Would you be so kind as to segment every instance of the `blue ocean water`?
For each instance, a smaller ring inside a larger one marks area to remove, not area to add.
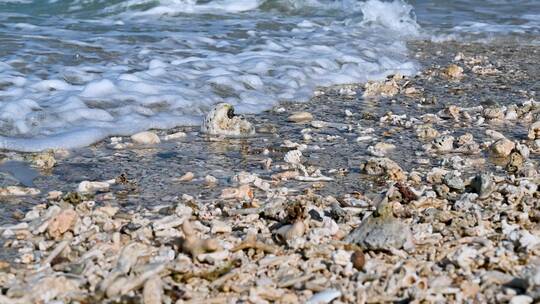
[[[315,87],[377,79],[393,73],[412,74],[418,71],[418,64],[407,54],[406,41],[413,39],[489,41],[512,38],[518,43],[540,43],[540,2],[536,0],[433,1],[329,0],[113,0],[9,0],[0,2],[0,149],[36,151],[52,148],[71,148],[89,145],[111,135],[127,135],[147,129],[199,124],[201,115],[217,102],[227,101],[235,105],[238,112],[255,113],[268,109],[282,100],[305,101],[311,96]]]

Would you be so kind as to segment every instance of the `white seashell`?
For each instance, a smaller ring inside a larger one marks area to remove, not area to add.
[[[301,162],[302,152],[299,150],[293,150],[288,152],[287,152],[284,157],[285,162],[296,165],[301,164]]]
[[[201,132],[212,135],[235,136],[246,136],[255,134],[255,130],[251,123],[241,117],[234,114],[234,109],[232,105],[225,103],[218,103],[206,116],[201,127]]]
[[[341,291],[334,289],[327,289],[325,290],[320,292],[313,295],[306,303],[307,304],[322,304],[329,303],[335,299],[341,296]]]
[[[291,225],[287,225],[283,226],[276,231],[275,234],[277,240],[281,243],[286,243],[287,241],[295,239],[300,237],[304,235],[305,231],[305,226],[302,221],[298,221]]]

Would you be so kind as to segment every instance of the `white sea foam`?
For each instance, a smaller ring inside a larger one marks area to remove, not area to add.
[[[411,74],[417,71],[416,63],[407,57],[406,40],[417,35],[420,29],[415,21],[411,6],[400,0],[389,2],[370,0],[364,3],[350,0],[336,1],[310,0],[293,1],[221,0],[207,1],[203,4],[188,0],[166,0],[156,1],[132,0],[109,6],[106,1],[89,1],[50,2],[62,6],[63,23],[55,23],[55,19],[22,18],[16,13],[0,14],[6,38],[0,58],[0,148],[23,151],[38,151],[51,148],[72,148],[86,146],[112,135],[128,135],[147,129],[199,124],[201,115],[215,103],[226,101],[234,104],[240,113],[257,113],[270,108],[281,100],[306,101],[317,86],[366,81],[397,72]],[[72,19],[70,13],[85,14],[84,8],[90,5],[100,7],[100,18]]]
[[[435,40],[488,38],[510,35],[538,37],[540,33],[540,16],[533,11],[538,7],[536,0],[516,0],[515,4],[493,0],[458,0],[442,2],[415,1],[415,9],[403,0],[204,0],[63,0],[12,0],[0,2],[0,35],[2,42],[0,53],[0,149],[35,151],[51,148],[70,148],[86,146],[111,135],[127,135],[152,128],[169,128],[180,125],[198,125],[202,114],[215,103],[226,101],[234,104],[240,113],[257,113],[270,108],[281,100],[306,101],[317,86],[356,82],[380,78],[392,73],[414,74],[417,69],[416,63],[408,56],[406,44],[407,39],[430,38]],[[422,18],[422,29],[416,21],[415,10]]]

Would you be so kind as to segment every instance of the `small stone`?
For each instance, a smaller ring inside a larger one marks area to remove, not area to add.
[[[64,209],[50,220],[48,225],[47,230],[50,236],[54,238],[58,238],[73,227],[77,221],[78,217],[77,213],[71,209]]]
[[[216,177],[210,175],[206,175],[204,180],[206,185],[209,186],[214,186],[216,185],[218,181]]]
[[[131,137],[132,141],[138,144],[146,145],[159,144],[160,140],[158,136],[154,133],[150,131],[144,131],[146,132],[142,132],[132,135]]]
[[[444,176],[444,183],[449,187],[452,189],[456,190],[461,191],[465,189],[465,186],[463,181],[456,173],[452,172],[449,173]]]
[[[436,151],[443,152],[448,152],[453,150],[454,136],[444,135],[434,139],[432,142],[432,146]]]
[[[232,229],[230,225],[221,221],[217,221],[217,220],[213,222],[212,223],[211,231],[213,234],[218,233],[231,233],[232,231]]]
[[[10,263],[6,261],[2,260],[0,260],[0,272],[7,270],[10,268]]]
[[[530,125],[528,132],[528,138],[532,140],[539,139],[540,139],[540,121],[537,121]]]
[[[461,79],[463,76],[463,68],[460,67],[460,66],[453,64],[452,64],[443,70],[443,74],[449,78],[454,79]]]
[[[460,288],[465,298],[472,298],[477,295],[480,290],[480,286],[477,284],[468,281],[464,281],[460,284]]]
[[[194,173],[192,172],[188,172],[186,173],[177,180],[180,182],[188,182],[192,180],[193,180],[194,176]]]
[[[391,79],[387,81],[370,81],[365,84],[364,89],[363,98],[377,97],[391,97],[395,95],[399,92],[399,86],[395,79]]]
[[[163,284],[161,279],[158,275],[154,275],[147,280],[146,281],[143,288],[143,304],[159,304],[163,303]]]
[[[430,125],[421,125],[416,128],[416,133],[417,137],[423,140],[431,139],[435,138],[439,136],[439,132]]]
[[[383,142],[379,142],[373,146],[368,146],[368,151],[371,155],[379,157],[383,157],[390,151],[394,149],[395,149],[395,145],[388,143]]]
[[[296,123],[302,123],[309,122],[313,120],[313,116],[311,113],[307,112],[298,112],[293,114],[288,117],[288,121]]]
[[[206,262],[212,264],[217,264],[217,263],[227,259],[229,257],[230,253],[231,252],[224,250],[219,251],[210,253],[206,253],[198,254],[196,258],[200,261],[202,262]]]
[[[29,264],[33,262],[34,260],[34,255],[31,253],[25,253],[20,257],[21,263],[25,264]]]
[[[500,120],[504,119],[505,115],[502,109],[498,107],[492,107],[484,109],[483,114],[486,119],[493,120]]]
[[[248,201],[253,199],[254,196],[253,191],[249,185],[245,184],[243,185],[242,185],[237,188],[227,188],[223,189],[220,198],[225,199],[235,199]]]
[[[47,199],[55,201],[60,199],[61,198],[63,193],[60,191],[55,190],[53,191],[48,192]]]
[[[54,156],[54,152],[53,151],[50,151],[46,152],[40,153],[32,157],[32,162],[35,167],[46,170],[53,168],[56,163],[56,160]]]
[[[474,138],[472,134],[471,133],[467,133],[458,137],[457,144],[458,145],[460,146],[472,143],[474,142]]]
[[[362,270],[365,264],[365,256],[362,250],[355,250],[351,256],[351,261],[355,269],[360,270]]]
[[[487,173],[483,173],[476,175],[472,181],[471,182],[471,188],[472,188],[474,192],[478,194],[480,199],[484,199],[490,196],[491,194],[495,189],[495,184],[491,175]]]
[[[386,175],[392,180],[397,181],[401,181],[405,179],[405,174],[403,170],[397,163],[392,160],[388,158],[372,158],[367,161],[364,167],[365,172],[370,175]]]
[[[335,264],[343,266],[345,266],[349,263],[351,262],[351,253],[344,250],[336,250],[336,251],[332,253],[332,258]]]
[[[341,296],[342,295],[341,291],[340,291],[336,289],[327,289],[313,295],[306,303],[307,304],[324,304],[332,302],[335,299]]]
[[[510,172],[516,172],[520,170],[523,166],[524,160],[523,156],[518,152],[512,152],[509,158],[509,162],[507,163],[506,170]]]
[[[510,304],[530,304],[534,302],[534,300],[532,297],[525,295],[519,295],[512,297],[512,298],[509,303]]]
[[[110,184],[106,182],[86,181],[82,181],[79,185],[77,189],[77,192],[82,193],[92,193],[108,191],[109,190]]]
[[[494,142],[491,146],[491,150],[494,154],[495,156],[500,157],[508,157],[512,151],[515,147],[515,143],[510,140],[505,138],[503,138]]]
[[[405,224],[393,216],[390,205],[386,204],[386,206],[379,207],[377,211],[374,212],[365,219],[362,222],[359,227],[353,230],[345,239],[346,242],[357,244],[363,248],[374,250],[386,250],[399,249],[403,247],[412,240],[412,234],[410,228]]]

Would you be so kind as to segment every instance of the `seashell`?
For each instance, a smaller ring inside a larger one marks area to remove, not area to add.
[[[201,132],[211,135],[236,136],[246,136],[255,134],[255,130],[251,123],[244,119],[243,117],[235,115],[233,106],[226,103],[218,103],[206,116],[201,127]]]
[[[290,240],[303,236],[305,232],[305,226],[303,222],[302,221],[298,221],[291,225],[286,225],[281,227],[277,230],[275,232],[275,237],[278,242],[278,243],[285,244]]]
[[[341,291],[340,291],[336,289],[327,289],[325,290],[320,292],[313,295],[306,303],[307,304],[322,304],[329,303],[342,295]]]
[[[137,133],[131,136],[132,141],[138,144],[145,145],[159,144],[161,142],[158,136],[153,132],[150,131],[147,131],[143,132]]]
[[[302,152],[299,150],[292,150],[288,152],[287,152],[284,157],[285,162],[295,165],[301,164],[302,160]]]

